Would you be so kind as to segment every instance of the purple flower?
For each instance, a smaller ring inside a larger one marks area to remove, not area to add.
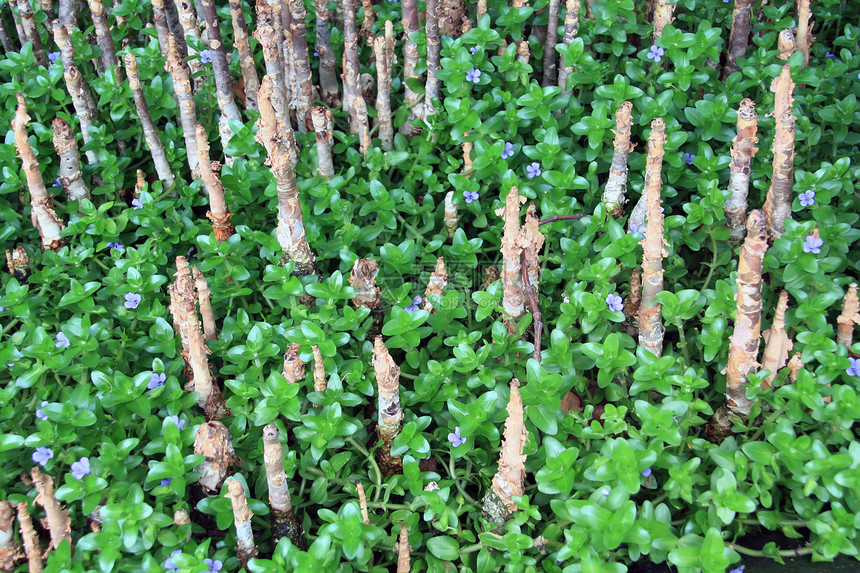
[[[178,549],[171,552],[168,558],[164,564],[164,568],[169,571],[178,571],[180,568],[173,563],[172,558],[173,557],[182,553],[181,549]]]
[[[823,240],[813,235],[806,236],[806,238],[802,248],[804,252],[808,253],[817,254],[821,254],[821,248],[824,244]]]
[[[825,54],[825,57],[832,58],[836,57],[836,55],[829,51],[828,50]]]
[[[466,80],[474,83],[478,83],[480,79],[481,73],[481,69],[473,68],[467,72],[466,76]]]
[[[744,573],[745,567],[745,565],[742,565],[738,567],[730,570],[729,573]]]
[[[448,434],[447,438],[449,442],[453,444],[454,447],[457,447],[465,443],[466,443],[466,439],[460,435],[460,429],[457,425],[454,432]]]
[[[687,165],[693,165],[693,160],[696,156],[695,154],[685,153],[684,154],[685,161]]]
[[[199,57],[200,55],[200,61],[204,63],[211,63],[212,59],[211,52],[209,49],[204,49],[204,50],[200,52]]]
[[[809,190],[804,192],[799,195],[799,198],[801,206],[805,207],[813,205],[815,201],[815,190]]]
[[[169,486],[173,478],[165,478],[160,481],[160,485],[165,486]]]
[[[91,473],[90,462],[88,457],[82,457],[77,461],[71,464],[71,472],[73,477],[79,480]]]
[[[603,490],[602,494],[604,497],[608,497],[610,493],[610,490]]]
[[[421,296],[417,296],[412,299],[412,304],[406,307],[405,306],[405,310],[409,312],[419,310],[420,305],[423,303],[423,299]]]
[[[315,56],[313,57],[319,57],[319,53],[318,51],[314,51],[313,55]]]
[[[470,52],[473,56],[475,54],[477,50],[477,46],[474,46],[470,48]]]
[[[505,145],[504,149],[501,155],[501,159],[506,159],[513,156],[514,155],[514,151],[513,144],[510,142],[506,142]]]
[[[479,193],[475,191],[465,191],[464,193],[464,197],[467,204],[477,200],[479,199]]]
[[[185,420],[181,420],[178,415],[171,415],[173,416],[168,416],[167,419],[170,419],[174,421],[180,431],[182,429],[186,423],[186,421]]]
[[[135,210],[144,208],[139,198],[134,198],[131,203],[133,207]]]
[[[651,476],[652,475],[652,471],[650,467],[648,468],[646,468],[642,473],[641,471],[641,475],[647,478]]]
[[[610,311],[615,312],[622,310],[624,306],[621,297],[617,295],[613,294],[609,294],[605,299],[607,304]]]
[[[56,339],[55,346],[57,348],[62,348],[60,347],[66,348],[70,347],[71,343],[67,336],[61,331],[56,335]]]
[[[649,52],[646,54],[646,58],[652,60],[656,63],[660,62],[665,52],[664,48],[654,45],[652,45]]]
[[[6,307],[0,306],[0,312],[2,312],[6,310]]]
[[[541,175],[542,171],[541,170],[540,163],[536,162],[532,162],[531,164],[526,167],[527,175],[530,180]]]
[[[223,565],[221,560],[213,560],[208,558],[204,560],[205,564],[210,567],[206,573],[216,573],[221,570]]]
[[[163,386],[166,378],[166,375],[163,373],[153,373],[149,382],[147,385],[147,389],[152,390],[157,388]]]
[[[42,407],[43,407],[49,404],[49,402],[47,401],[42,401],[39,408],[35,410],[35,416],[39,419],[43,420],[47,420],[48,417],[42,409]]]
[[[47,55],[52,64],[53,63],[55,62],[57,58],[61,55],[59,51],[55,51],[57,52],[51,52]]]
[[[54,184],[53,182],[52,187],[61,187],[63,186],[60,178],[56,178]]]
[[[850,367],[846,369],[846,373],[850,376],[856,377],[860,377],[860,359],[849,357],[851,363]]]
[[[117,241],[118,242],[110,242],[106,245],[110,248],[121,252],[125,247],[125,246]]]
[[[635,223],[631,223],[627,232],[628,233],[644,235],[645,228]]]
[[[44,467],[49,459],[53,458],[54,454],[52,450],[47,447],[41,446],[36,448],[36,451],[32,455],[32,461]]]
[[[124,303],[125,308],[130,309],[136,309],[140,303],[142,299],[141,295],[137,293],[128,293],[124,295],[125,302]]]

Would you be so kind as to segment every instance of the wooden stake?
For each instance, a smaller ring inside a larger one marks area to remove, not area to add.
[[[249,41],[246,21],[240,0],[229,0],[233,33],[233,44],[239,55],[239,61],[243,79],[244,104],[246,109],[257,111],[257,94],[260,84]]]
[[[228,143],[233,133],[229,125],[229,120],[242,121],[241,114],[233,96],[233,83],[228,63],[228,59],[223,46],[219,20],[213,0],[201,0],[205,19],[208,38],[208,43],[216,89],[216,98],[221,115],[219,119],[219,131],[225,156]],[[232,158],[227,156],[227,164],[232,166]]]
[[[185,65],[185,61],[179,53],[175,37],[171,34],[168,39],[168,54],[165,64],[165,68],[172,75],[174,91],[179,102],[180,117],[186,149],[187,161],[192,174],[195,179],[200,177],[200,159],[198,153],[196,130],[197,121],[195,103],[193,97],[188,71]],[[182,2],[186,0],[178,0]]]
[[[379,129],[378,134],[381,140],[382,148],[386,150],[393,150],[393,128],[390,103],[391,75],[391,63],[388,51],[388,43],[384,37],[376,37],[373,44],[376,61],[377,79],[377,94],[376,105]],[[385,22],[387,28],[389,22]]]
[[[810,27],[809,21],[811,16],[810,5],[812,0],[797,0],[797,17],[798,21],[797,28],[797,49],[802,52],[804,57],[803,62],[803,66],[808,66],[809,61],[812,38],[809,33]]]
[[[400,133],[409,138],[421,131],[416,127],[411,124],[415,119],[423,117],[422,105],[423,95],[413,91],[407,83],[409,79],[416,79],[420,77],[414,72],[419,62],[418,49],[414,34],[419,33],[419,20],[416,0],[403,0],[401,4],[402,20],[404,31],[404,53],[403,80],[405,92],[405,104],[410,111],[406,122],[399,129]]]
[[[331,108],[340,105],[340,91],[337,79],[335,56],[331,44],[328,18],[329,14],[326,0],[314,0],[316,19],[316,50],[319,55],[320,62],[319,71],[321,97]]]
[[[294,100],[297,116],[298,130],[303,133],[307,132],[311,124],[310,111],[314,101],[314,96],[305,24],[307,14],[302,0],[289,0],[291,16],[290,32],[292,40],[292,49],[296,80],[298,85],[298,94]]]
[[[673,13],[675,5],[668,0],[653,0],[653,20],[654,28],[652,36],[654,44],[662,35],[663,29],[674,20]]]
[[[331,135],[332,114],[330,110],[321,106],[317,106],[312,109],[311,114],[312,121],[314,128],[317,146],[318,166],[318,172],[320,176],[331,178],[335,176],[331,150],[332,133]]]
[[[440,99],[440,93],[442,82],[438,79],[437,74],[441,69],[440,56],[441,49],[440,44],[440,33],[439,24],[440,0],[427,0],[426,7],[426,20],[425,24],[427,59],[427,74],[423,110],[424,117],[435,114],[436,110],[432,102]]]
[[[762,333],[765,343],[765,348],[760,367],[771,372],[762,382],[762,388],[765,389],[771,386],[779,370],[785,366],[788,360],[789,353],[794,346],[785,330],[785,316],[788,304],[788,293],[784,289],[780,295],[771,328]]]
[[[96,35],[101,52],[101,57],[105,69],[113,68],[115,76],[115,80],[118,86],[122,86],[122,75],[113,40],[102,0],[88,0]]]
[[[197,292],[204,333],[204,339],[208,341],[213,340],[217,340],[217,329],[213,311],[210,299],[210,290],[205,277],[198,267],[194,267],[191,272],[195,282],[195,289]]]

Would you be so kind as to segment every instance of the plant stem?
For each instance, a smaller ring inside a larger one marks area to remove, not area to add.
[[[381,493],[382,479],[382,475],[379,467],[375,459],[368,451],[368,450],[352,437],[347,437],[347,441],[356,449],[366,457],[370,463],[376,488],[374,492],[374,503],[379,501],[379,497]]]
[[[478,506],[477,502],[467,493],[465,491],[457,477],[455,469],[454,462],[453,454],[449,454],[449,462],[447,466],[448,471],[449,475],[454,482],[456,487],[465,500],[470,504],[476,507]]]
[[[718,253],[718,248],[716,240],[713,235],[709,235],[711,240],[712,249],[713,253],[710,268],[704,284],[700,291],[703,291],[707,289],[713,276],[714,270],[716,265]]]
[[[782,550],[778,550],[777,553],[780,557],[798,557],[813,554],[813,548],[809,547],[801,547],[801,548]],[[756,550],[733,544],[729,544],[730,548],[744,555],[759,557],[771,557],[762,550]]]

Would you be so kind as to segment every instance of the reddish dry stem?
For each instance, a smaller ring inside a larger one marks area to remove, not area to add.
[[[779,77],[774,80],[772,87],[775,94],[774,108],[775,130],[773,145],[773,176],[763,209],[766,218],[768,231],[772,240],[780,238],[785,229],[785,220],[790,217],[793,193],[795,144],[795,126],[796,118],[792,112],[794,83],[791,77],[790,65],[786,64]]]

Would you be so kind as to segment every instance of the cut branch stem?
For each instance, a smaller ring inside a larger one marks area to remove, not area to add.
[[[759,149],[755,146],[757,142],[757,115],[754,102],[746,97],[740,104],[737,116],[737,134],[734,140],[732,151],[731,171],[728,186],[730,196],[723,205],[730,233],[730,242],[735,245],[741,244],[744,237],[748,194],[751,171],[751,161]]]

